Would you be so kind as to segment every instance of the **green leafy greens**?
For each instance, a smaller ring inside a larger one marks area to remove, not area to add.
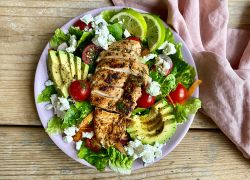
[[[176,87],[176,80],[174,75],[170,74],[168,76],[164,76],[162,75],[157,71],[150,71],[150,77],[151,77],[153,81],[157,81],[161,86],[161,92],[162,92],[161,96],[165,97],[166,96]]]
[[[108,28],[111,35],[118,41],[122,39],[123,31],[122,25],[119,23],[114,23],[116,24],[109,25]]]
[[[51,95],[53,94],[57,94],[57,92],[54,85],[50,85],[52,86],[46,86],[44,90],[38,95],[37,100],[38,103],[47,102],[51,101],[50,100]]]
[[[107,165],[108,163],[109,157],[106,149],[102,149],[98,152],[94,152],[92,151],[88,148],[83,145],[82,144],[81,148],[78,153],[78,157],[85,160],[89,163],[97,168],[97,170],[103,171]]]
[[[50,134],[54,134],[63,132],[62,127],[62,119],[58,117],[54,116],[56,117],[51,118],[48,123],[46,130],[47,133]]]
[[[65,34],[59,27],[57,30],[56,28],[54,35],[51,39],[50,41],[50,45],[53,49],[57,49],[58,46],[64,42],[68,42],[69,38],[70,38],[68,34]]]
[[[183,104],[176,104],[176,107],[174,109],[175,118],[178,123],[182,123],[186,121],[188,119],[188,115],[193,114],[195,114],[200,107],[201,109],[201,103],[200,99],[196,98],[192,98],[190,99]]]
[[[78,41],[80,39],[84,32],[85,31],[80,30],[79,27],[70,26],[69,30],[69,34],[71,35],[75,35]]]
[[[82,102],[77,102],[74,104],[72,104],[65,114],[63,120],[62,128],[64,129],[71,126],[79,124],[93,109],[93,108],[88,101],[84,101]]]
[[[118,172],[122,174],[130,174],[132,169],[133,161],[134,161],[132,157],[129,157],[123,154],[116,149],[112,147],[111,147],[106,151],[108,151],[109,159],[109,166],[113,171]]]

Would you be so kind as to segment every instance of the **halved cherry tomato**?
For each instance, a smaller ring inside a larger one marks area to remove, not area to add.
[[[171,98],[174,104],[175,103],[180,103],[180,104],[186,101],[188,97],[188,90],[180,83],[179,82],[175,90],[169,93],[169,95]]]
[[[97,57],[100,51],[100,48],[93,44],[89,44],[91,45],[86,46],[83,51],[82,54],[82,59],[84,63],[88,64],[92,64]]]
[[[138,107],[147,108],[151,107],[154,103],[156,98],[154,97],[156,96],[152,96],[147,93],[143,88],[142,90],[142,95],[137,101],[137,105]]]
[[[95,152],[97,152],[101,150],[101,144],[96,140],[95,136],[90,139],[85,139],[86,145],[88,148]]]
[[[74,25],[74,27],[79,27],[80,30],[84,30],[86,28],[90,29],[92,27],[90,23],[88,24],[85,23],[79,19]]]
[[[69,88],[69,93],[72,98],[76,101],[83,101],[87,99],[89,97],[90,93],[90,83],[88,81],[84,80],[77,80],[72,82]]]
[[[139,38],[138,37],[130,36],[132,37],[128,37],[127,40],[132,40],[136,41],[141,42]]]

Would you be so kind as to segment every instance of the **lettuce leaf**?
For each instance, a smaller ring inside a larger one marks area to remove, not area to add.
[[[116,24],[109,25],[108,28],[111,35],[118,41],[122,39],[123,31],[122,25],[119,23],[114,23]]]
[[[71,35],[75,35],[77,39],[78,40],[79,40],[84,32],[85,31],[80,30],[78,27],[70,26],[69,30],[69,34]]]
[[[102,149],[98,152],[94,152],[90,150],[90,149],[83,145],[82,144],[81,148],[78,153],[78,157],[85,160],[89,163],[97,168],[97,170],[103,171],[107,165],[108,163],[109,157],[106,149]]]
[[[190,99],[183,104],[176,104],[176,107],[174,108],[174,112],[176,120],[178,123],[182,123],[186,121],[188,119],[188,115],[193,114],[195,114],[200,107],[201,109],[201,103],[200,99],[196,98],[192,98]]]
[[[94,34],[91,32],[83,32],[82,37],[81,35],[80,39],[77,44],[77,48],[81,47],[81,45],[82,47],[85,42],[90,40]]]
[[[64,129],[70,127],[74,125],[78,125],[93,109],[93,108],[88,101],[85,101],[81,102],[77,102],[74,104],[72,104],[65,114],[63,120],[62,128]]]
[[[103,19],[107,22],[109,22],[112,17],[119,12],[115,10],[104,10],[106,11],[102,11],[101,16],[102,14]]]
[[[114,148],[113,147],[109,147],[107,151],[109,156],[109,166],[113,171],[118,172],[122,174],[130,174],[131,172],[132,166],[134,161],[132,157],[129,157],[123,154]]]
[[[69,36],[69,35],[64,33],[59,27],[58,29],[56,29],[54,34],[50,41],[50,45],[53,49],[57,49],[58,46],[64,42],[68,42],[70,37]]]
[[[57,94],[57,92],[54,85],[50,85],[52,86],[46,86],[44,90],[38,95],[37,100],[38,103],[47,102],[51,101],[50,100],[51,95],[53,94]]]
[[[188,64],[184,61],[179,59],[175,59],[173,58],[172,60],[174,65],[172,70],[171,73],[172,74],[174,75],[176,79],[176,83],[180,82],[181,83],[188,89],[193,83],[194,82],[195,74],[196,74],[194,68]]]
[[[62,127],[62,119],[59,119],[61,118],[54,116],[56,117],[52,117],[49,121],[47,126],[46,131],[48,134],[54,134],[61,133],[63,132]]]
[[[149,113],[150,111],[150,109],[148,108],[137,108],[133,110],[132,115],[132,116],[137,115],[144,115]]]
[[[171,28],[166,28],[165,31],[165,41],[167,41],[171,43],[172,43],[176,42],[174,40],[174,36],[171,30],[169,29]]]
[[[176,87],[176,79],[174,75],[170,74],[168,76],[164,76],[162,75],[157,71],[150,71],[150,77],[151,77],[153,81],[157,81],[161,86],[161,92],[162,92],[161,96],[165,97],[166,96]]]

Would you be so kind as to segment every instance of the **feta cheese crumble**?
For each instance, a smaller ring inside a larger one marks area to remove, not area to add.
[[[79,19],[83,22],[87,25],[94,20],[93,16],[90,14],[86,14],[88,15],[85,15],[81,18]]]
[[[94,132],[92,131],[90,132],[83,132],[82,135],[83,138],[91,139],[94,135]]]
[[[56,117],[61,117],[61,118],[64,116],[66,109],[67,111],[70,107],[69,103],[67,99],[63,97],[59,97],[55,94],[53,94],[53,96],[52,94],[50,98],[51,102],[51,103],[54,109],[54,114],[58,116]]]
[[[155,65],[159,73],[163,74],[161,75],[166,75],[166,72],[171,68],[173,64],[171,58],[168,56],[162,54],[160,55],[156,58],[157,63],[156,61]]]
[[[154,81],[150,82],[152,83],[149,83],[146,89],[146,92],[152,96],[159,96],[157,95],[161,94],[161,89],[160,91],[161,86],[158,82]]]
[[[63,141],[67,143],[71,143],[73,141],[73,137],[69,136],[64,136],[63,139]]]
[[[130,157],[131,155],[134,159],[141,158],[142,158],[142,160],[145,164],[143,165],[147,166],[146,165],[151,163],[154,162],[155,159],[161,157],[162,155],[162,149],[163,145],[158,143],[155,143],[155,145],[147,145],[149,144],[143,145],[141,141],[137,139],[133,140],[135,141],[130,141],[126,147],[125,146],[125,150]]]
[[[175,54],[176,52],[175,45],[167,41],[166,41],[157,49],[162,50],[163,50],[163,54],[166,55]]]
[[[45,86],[50,86],[54,84],[53,81],[49,80],[48,80],[45,82]]]
[[[70,46],[66,48],[66,51],[69,53],[73,53],[76,49],[77,43],[76,36],[74,35],[70,35],[70,39],[69,42]]]
[[[77,142],[76,143],[76,150],[78,150],[79,151],[83,142],[81,140]]]
[[[142,57],[141,62],[144,64],[148,61],[155,58],[156,56],[157,58],[157,55],[152,53],[151,53],[147,55]]]
[[[64,43],[60,44],[57,49],[57,51],[62,50],[66,50],[68,47],[67,43],[65,41]]]
[[[64,133],[68,136],[74,136],[76,134],[76,130],[77,130],[75,126],[71,126],[73,127],[69,127],[64,130]]]
[[[93,28],[95,29],[95,36],[92,40],[92,42],[96,45],[101,47],[106,50],[107,50],[109,45],[116,41],[116,39],[110,34],[107,26],[107,22],[102,18],[102,15],[99,15],[95,17],[93,22],[91,23]]]
[[[124,33],[125,38],[127,38],[131,36],[131,35],[127,29],[125,29],[123,35]]]

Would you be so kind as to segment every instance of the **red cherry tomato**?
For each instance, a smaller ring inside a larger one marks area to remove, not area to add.
[[[83,51],[82,54],[82,59],[84,63],[88,64],[92,64],[97,57],[100,51],[100,48],[93,44],[89,44],[91,45],[86,46]]]
[[[175,90],[169,93],[169,95],[171,98],[174,104],[175,103],[182,103],[186,101],[188,97],[188,92],[186,88],[180,83],[179,82]]]
[[[101,144],[96,140],[95,136],[90,139],[85,138],[87,139],[85,139],[86,145],[88,148],[95,152],[97,152],[101,150]]]
[[[141,42],[139,38],[137,37],[130,36],[132,37],[128,37],[127,40],[132,40],[136,41]]]
[[[88,25],[84,23],[84,22],[79,19],[74,25],[74,27],[79,27],[80,30],[84,30],[86,28],[90,29],[92,27],[90,23]]]
[[[155,96],[153,96],[149,95],[143,88],[142,92],[142,96],[137,100],[137,106],[143,108],[148,108],[152,106],[155,102]]]
[[[82,80],[76,80],[78,81],[73,81],[70,86],[69,89],[69,93],[72,98],[76,101],[83,101],[87,99],[89,97],[90,93],[90,83],[88,81]]]

